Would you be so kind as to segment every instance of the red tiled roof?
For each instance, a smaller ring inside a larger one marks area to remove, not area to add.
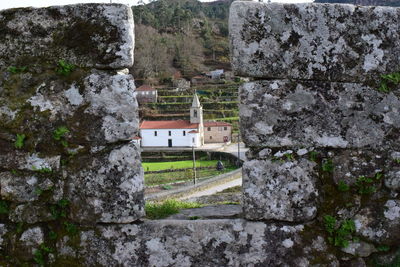
[[[226,126],[231,126],[231,124],[224,122],[214,122],[210,121],[212,122],[204,122],[204,127],[211,127]]]
[[[135,90],[138,91],[154,91],[156,90],[148,85],[143,85],[139,87]]]
[[[194,130],[190,131],[187,133],[200,133],[198,131]]]
[[[170,120],[168,121],[143,121],[140,126],[140,129],[197,129],[199,124],[195,123],[190,123],[190,121],[184,120]]]
[[[206,79],[207,77],[199,75],[192,77],[192,79]]]
[[[136,136],[131,139],[135,140],[139,140],[143,138]]]

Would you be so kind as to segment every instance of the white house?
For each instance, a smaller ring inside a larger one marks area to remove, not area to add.
[[[159,121],[143,121],[140,126],[141,143],[142,147],[201,147],[204,143],[203,110],[197,95],[195,93],[192,105],[190,109],[190,120],[181,120]]]

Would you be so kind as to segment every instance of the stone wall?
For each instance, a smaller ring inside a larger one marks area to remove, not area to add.
[[[93,227],[99,223],[126,223],[135,222],[144,215],[143,178],[139,149],[128,141],[138,133],[138,107],[134,93],[135,88],[133,80],[127,69],[133,65],[134,32],[131,8],[121,5],[97,5],[93,4],[35,9],[13,9],[0,12],[0,219],[0,266],[8,254],[11,265],[20,264],[31,259],[41,243],[50,248],[67,232],[76,232],[79,227]]]
[[[372,265],[375,260],[381,257],[395,258],[400,246],[400,159],[400,116],[398,107],[400,103],[400,9],[379,7],[361,7],[349,5],[329,5],[307,4],[291,5],[236,2],[231,6],[230,27],[233,67],[238,74],[256,79],[240,87],[240,112],[243,140],[250,147],[249,160],[243,167],[243,177],[244,217],[250,220],[269,220],[308,225],[307,230],[302,232],[303,242],[310,241],[310,233],[314,242],[324,241],[323,255],[307,257],[308,264],[329,262],[328,250],[333,254],[335,259],[345,264],[360,257],[357,261]],[[399,256],[395,264],[400,264]]]
[[[266,4],[240,1],[232,3],[230,21],[233,67],[237,74],[256,79],[240,88],[240,114],[243,139],[250,148],[247,161],[243,167],[243,215],[235,219],[191,220],[164,220],[152,221],[144,219],[143,175],[138,147],[128,142],[138,131],[137,106],[132,78],[125,69],[133,65],[133,21],[130,9],[122,5],[79,5],[38,9],[13,9],[0,12],[0,251],[0,266],[40,265],[59,266],[359,266],[378,264],[400,264],[400,209],[399,86],[395,75],[387,76],[386,86],[379,91],[381,76],[399,70],[400,9],[308,4]]]

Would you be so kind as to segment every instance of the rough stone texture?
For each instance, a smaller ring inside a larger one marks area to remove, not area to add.
[[[400,200],[388,200],[383,204],[372,204],[368,207],[363,208],[355,217],[357,232],[363,237],[368,240],[372,242],[381,243],[388,245],[398,245],[399,238],[400,234]]]
[[[330,264],[335,266],[373,266],[377,262],[383,262],[387,265],[397,266],[400,262],[398,250],[400,246],[399,220],[400,214],[399,189],[400,151],[399,147],[400,129],[400,86],[394,82],[387,93],[379,89],[382,74],[396,73],[399,69],[400,47],[399,25],[400,9],[375,7],[358,7],[349,5],[283,4],[268,4],[236,1],[231,5],[230,20],[230,31],[233,69],[237,74],[255,79],[240,86],[240,121],[243,140],[250,149],[247,154],[248,160],[243,167],[243,216],[254,221],[308,222],[302,235],[320,255],[325,255],[334,250]],[[282,241],[283,246],[290,249],[293,240],[289,238]],[[327,266],[326,262],[310,261],[309,266]],[[296,255],[306,256],[310,249],[308,245]]]
[[[373,81],[383,73],[390,73],[398,69],[400,50],[400,12],[397,8],[383,7],[364,7],[349,5],[293,4],[283,4],[273,3],[268,5],[261,3],[250,3],[237,1],[231,5],[229,28],[230,32],[232,56],[232,66],[237,75],[259,78],[314,80],[319,80],[345,82],[354,82]]]
[[[62,248],[70,254],[84,255],[85,265],[90,266],[173,266],[268,266],[309,266],[310,262],[316,259],[317,249],[307,246],[308,252],[301,255],[296,255],[296,251],[302,250],[304,245],[301,234],[304,230],[304,225],[289,226],[280,224],[267,224],[259,222],[250,222],[239,219],[234,220],[200,220],[196,221],[180,220],[165,220],[148,222],[138,225],[110,226],[98,227],[97,231],[85,231],[80,234],[81,241],[80,246],[84,249],[78,250],[59,244]],[[331,264],[337,259],[330,254],[317,256],[321,262],[324,258],[327,266],[336,266]]]
[[[83,67],[110,68],[117,69],[130,67],[133,63],[134,34],[133,29],[133,18],[131,10],[128,6],[118,4],[106,5],[90,4],[92,5],[73,5],[35,9],[31,8],[3,10],[0,13],[0,69],[4,70],[10,66],[25,67],[27,62],[36,63],[47,61],[52,61],[56,63],[61,60]]]
[[[138,132],[137,106],[132,77],[119,68],[129,67],[132,48],[130,13],[126,7],[118,5],[82,5],[41,9],[21,9],[0,11],[0,51],[9,48],[0,58],[0,266],[15,266],[46,265],[53,266],[327,266],[372,266],[377,262],[396,267],[399,263],[400,231],[400,206],[397,176],[399,165],[399,88],[384,94],[361,82],[376,78],[377,74],[397,69],[399,53],[398,9],[362,8],[347,6],[285,5],[234,2],[232,14],[249,9],[244,16],[231,16],[232,36],[243,40],[233,41],[235,68],[244,67],[243,71],[254,78],[273,78],[266,81],[258,81],[244,85],[241,90],[241,131],[248,146],[250,160],[244,164],[244,219],[239,218],[240,205],[217,213],[213,207],[207,218],[239,216],[231,219],[215,219],[185,220],[192,212],[179,220],[138,221],[143,214],[143,175],[138,148],[127,140]],[[71,73],[60,74],[55,71],[57,60],[64,59],[78,65]],[[278,38],[287,40],[287,47],[274,43]],[[251,54],[236,54],[244,50]],[[12,66],[26,69],[6,69]],[[259,43],[261,49],[255,59]],[[275,9],[267,14],[266,9]]]
[[[112,222],[121,223],[125,223],[135,221],[144,215],[143,176],[143,170],[141,166],[140,152],[134,143],[120,147],[117,147],[110,151],[105,153],[100,152],[89,157],[76,158],[72,169],[67,170],[68,183],[66,196],[71,202],[71,218],[82,223],[90,223],[95,217],[98,222],[108,223]]]
[[[347,253],[355,256],[366,257],[370,256],[372,253],[377,251],[374,246],[368,243],[364,242],[360,241],[362,242],[351,242],[348,247],[342,249],[343,251]]]
[[[398,167],[388,172],[385,181],[385,186],[395,191],[400,192],[400,168]]]
[[[32,224],[43,222],[50,223],[61,218],[80,224],[111,223],[125,223],[137,220],[144,215],[143,184],[143,172],[138,148],[129,144],[129,140],[138,133],[139,123],[134,81],[126,68],[133,65],[133,18],[129,7],[117,4],[105,5],[88,4],[38,9],[13,9],[0,12],[0,124],[0,204],[7,208],[3,215],[0,207],[0,222],[7,221]],[[59,73],[58,60],[75,65],[74,69]],[[23,142],[17,147],[18,135],[25,135]]]
[[[381,93],[375,88],[353,83],[335,83],[312,81],[269,80],[246,83],[240,87],[240,113],[243,138],[247,145],[257,147],[290,147],[353,148],[398,149],[400,134],[400,116],[398,108],[400,104],[399,90],[386,94]]]
[[[317,210],[316,204],[318,195],[318,191],[316,182],[318,177],[313,169],[316,164],[307,160],[302,159],[299,161],[291,161],[285,162],[266,160],[256,160],[245,162],[243,169],[243,201],[245,218],[255,220],[268,220],[272,219],[284,221],[295,222],[311,220],[316,216]]]

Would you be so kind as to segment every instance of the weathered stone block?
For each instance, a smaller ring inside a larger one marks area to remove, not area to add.
[[[17,245],[18,253],[20,259],[32,259],[34,254],[34,253],[45,240],[44,237],[44,232],[42,228],[38,226],[36,227],[27,229],[27,230],[22,233],[19,239],[19,241]]]
[[[134,34],[133,27],[133,18],[131,8],[125,5],[117,4],[103,5],[91,4],[81,5],[58,6],[38,9],[30,8],[4,10],[0,12],[0,69],[4,70],[11,66],[31,68],[33,64],[39,63],[52,62],[56,64],[60,60],[83,67],[109,68],[118,69],[131,67],[133,63]]]
[[[63,148],[62,140],[55,140],[54,133],[60,126],[68,129],[63,138],[68,144],[69,153],[79,153],[89,150],[93,147],[130,139],[138,132],[139,123],[138,114],[138,106],[134,92],[135,88],[132,76],[123,72],[109,71],[94,71],[77,70],[67,81],[62,78],[55,80],[50,75],[43,77],[43,80],[38,80],[32,75],[27,83],[34,89],[23,88],[15,89],[12,94],[7,84],[11,84],[13,79],[5,78],[5,84],[0,86],[0,105],[4,105],[0,112],[0,158],[5,168],[26,169],[33,167],[58,169],[60,164],[60,152]],[[25,153],[16,151],[15,147],[16,134],[22,134],[26,136],[22,150],[35,150],[37,153]],[[4,110],[13,110],[11,115]]]
[[[51,213],[50,207],[50,203],[40,202],[32,203],[18,205],[10,210],[9,214],[9,218],[12,222],[25,223],[32,224],[40,222],[48,222],[56,219],[54,217]]]
[[[380,78],[379,74],[390,73],[397,70],[399,66],[398,59],[400,55],[400,9],[387,7],[365,7],[349,5],[305,4],[282,4],[274,3],[270,4],[236,1],[231,6],[229,27],[230,31],[232,58],[232,65],[237,75],[261,78],[277,78],[322,80],[329,81],[354,82],[373,81]]]
[[[376,189],[380,189],[382,183],[381,178],[377,179],[377,175],[382,175],[380,174],[386,173],[385,163],[387,160],[387,153],[381,151],[359,150],[338,150],[340,151],[330,152],[331,156],[329,158],[332,162],[333,169],[332,174],[335,184],[339,184],[340,180],[350,186],[356,185],[357,180],[361,177],[369,177],[374,179],[376,183],[374,185]]]
[[[398,108],[400,102],[398,90],[386,94],[380,92],[374,88],[354,83],[335,83],[312,81],[269,80],[246,83],[240,87],[240,112],[242,136],[247,145],[253,147],[288,147],[355,148],[371,148],[392,150],[399,148],[400,128],[400,116]]]
[[[41,177],[38,175],[22,175],[14,174],[7,172],[2,172],[0,175],[0,195],[2,199],[4,199],[15,202],[30,202],[38,200],[39,196],[39,190],[42,191],[47,190],[53,187],[54,185],[53,181],[45,177]]]
[[[318,190],[316,182],[318,178],[316,169],[314,170],[316,163],[303,159],[288,161],[254,160],[246,162],[243,167],[243,207],[245,218],[253,220],[276,220],[294,222],[301,222],[313,219],[317,213],[317,204]]]
[[[113,225],[99,226],[94,230],[80,232],[80,248],[79,253],[84,260],[85,265],[92,266],[108,266],[112,265],[129,266],[214,266],[304,266],[308,266],[318,256],[320,262],[334,263],[338,260],[330,253],[318,253],[319,248],[315,248],[302,238],[303,225],[292,226],[279,224],[268,224],[260,222],[251,222],[240,219],[220,220],[171,220],[149,221],[136,225]],[[74,249],[63,242],[58,247],[70,255],[74,255]],[[299,256],[296,251],[308,251]],[[325,243],[324,238],[320,237],[320,243]]]
[[[76,157],[69,165],[66,171],[68,192],[66,192],[66,199],[70,200],[70,216],[73,220],[87,224],[92,224],[97,222],[110,223],[126,223],[135,221],[144,215],[144,199],[143,170],[141,164],[140,152],[134,143],[113,148],[111,151],[106,149],[95,154],[88,156]]]
[[[377,243],[382,243],[388,245],[399,245],[400,227],[400,200],[396,199],[390,199],[383,203],[378,202],[376,203],[371,203],[371,205],[360,210],[355,217],[355,222],[357,230],[357,233],[367,240]]]

